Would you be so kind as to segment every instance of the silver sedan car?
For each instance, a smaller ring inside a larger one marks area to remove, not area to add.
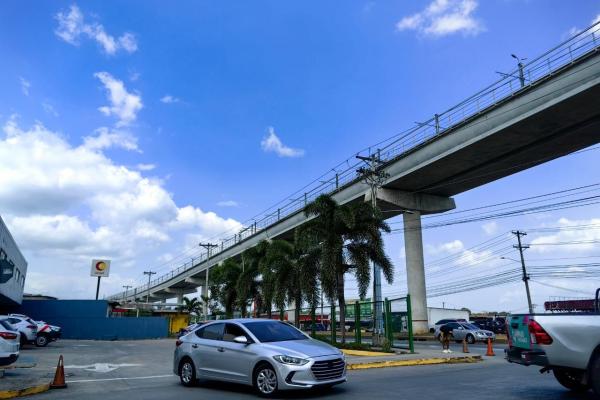
[[[479,328],[478,326],[469,323],[459,322],[451,322],[444,325],[451,327],[453,340],[460,342],[464,339],[470,344],[477,342],[486,342],[490,339],[495,342],[496,336],[493,332]],[[435,335],[436,339],[440,339],[441,334],[440,330],[441,326],[436,329]]]
[[[335,347],[313,339],[287,323],[273,320],[255,319],[233,319],[208,323],[180,338],[176,343],[173,368],[174,373],[179,376],[183,386],[193,386],[199,378],[240,383],[253,386],[262,395],[271,395],[278,390],[305,389],[317,386],[332,386],[346,381],[346,366],[344,354]]]

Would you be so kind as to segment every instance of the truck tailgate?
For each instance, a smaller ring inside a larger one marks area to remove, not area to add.
[[[510,317],[508,323],[508,327],[507,327],[509,335],[512,341],[512,346],[517,347],[523,349],[531,349],[531,345],[530,340],[528,324],[529,320],[529,315],[514,315]]]

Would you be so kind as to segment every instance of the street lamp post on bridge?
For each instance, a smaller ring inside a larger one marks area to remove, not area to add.
[[[199,246],[207,250],[207,258],[206,262],[207,264],[205,272],[205,297],[208,301],[209,273],[209,266],[208,264],[210,259],[211,253],[211,248],[217,248],[219,245],[208,242],[206,243],[199,243]],[[203,311],[205,319],[208,319],[208,306],[207,301],[203,301]]]

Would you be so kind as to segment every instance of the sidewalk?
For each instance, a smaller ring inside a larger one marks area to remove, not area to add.
[[[4,376],[0,378],[0,399],[9,399],[43,392],[48,390],[53,376],[53,372],[36,366],[31,357],[21,357],[16,363],[8,367],[3,367]]]
[[[411,354],[406,351],[398,350],[396,354],[387,354],[368,352],[345,351],[349,370],[376,368],[408,366],[427,365],[453,363],[472,363],[482,361],[483,357],[479,354],[456,352],[448,354],[442,353],[440,349],[418,349],[415,353]],[[360,353],[367,353],[363,355],[357,355]]]

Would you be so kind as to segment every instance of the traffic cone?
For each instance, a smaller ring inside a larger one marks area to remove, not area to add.
[[[487,347],[486,357],[487,356],[495,356],[495,354],[493,350],[491,338],[488,338]]]
[[[466,339],[463,339],[462,344],[463,345],[462,348],[462,352],[465,353],[469,353],[468,345]]]
[[[52,383],[50,384],[50,388],[55,389],[64,388],[68,387],[65,381],[64,364],[63,357],[64,356],[60,355],[56,370],[54,379]]]

